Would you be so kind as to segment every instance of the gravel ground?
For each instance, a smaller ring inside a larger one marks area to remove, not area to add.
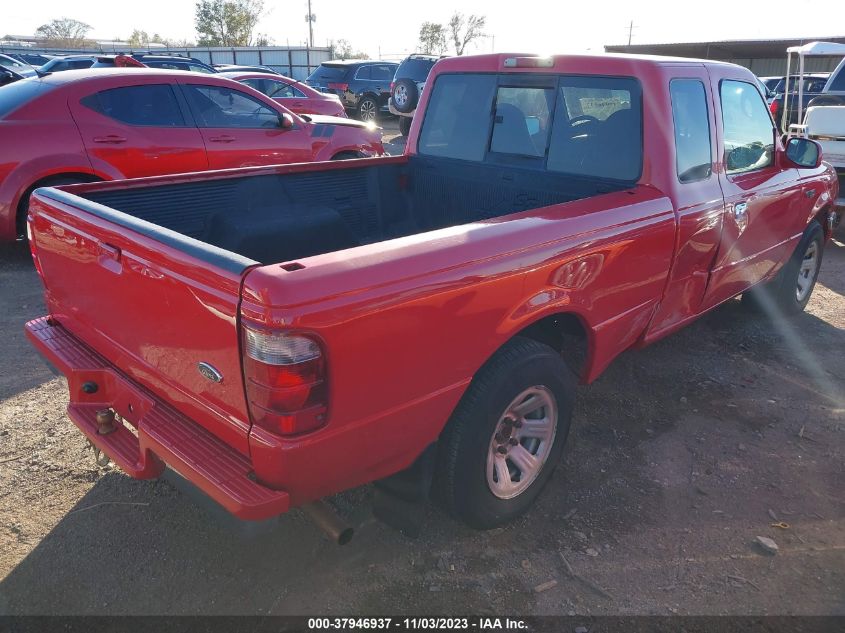
[[[624,353],[596,383],[580,390],[571,437],[558,470],[533,511],[508,527],[480,533],[461,526],[432,506],[421,538],[411,541],[367,516],[368,487],[339,495],[332,501],[358,524],[358,536],[347,547],[334,547],[297,510],[266,524],[238,524],[166,481],[136,482],[112,467],[97,467],[82,437],[65,417],[66,385],[44,367],[23,338],[22,323],[44,313],[40,285],[24,246],[0,247],[0,547],[0,614],[373,614],[378,613],[607,614],[845,614],[845,244],[836,240],[827,247],[819,285],[806,313],[777,327],[733,300],[677,334],[645,350]],[[754,543],[757,535],[774,539],[780,550],[771,556]]]

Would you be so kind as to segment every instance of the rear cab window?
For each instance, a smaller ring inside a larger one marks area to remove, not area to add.
[[[585,177],[630,182],[638,181],[642,168],[642,97],[640,83],[633,77],[624,77],[470,73],[466,74],[443,74],[437,77],[424,119],[417,149],[419,154],[472,161],[511,164]]]

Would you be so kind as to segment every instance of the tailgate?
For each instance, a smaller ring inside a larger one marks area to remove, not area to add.
[[[243,388],[237,318],[242,276],[255,262],[56,188],[37,189],[30,206],[29,229],[34,261],[45,285],[48,309],[52,318],[129,376],[241,452],[248,455],[249,418]],[[92,185],[69,187],[70,191],[89,190]]]

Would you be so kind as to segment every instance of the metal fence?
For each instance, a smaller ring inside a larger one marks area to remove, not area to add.
[[[177,48],[136,48],[115,46],[81,49],[57,49],[37,47],[0,46],[0,53],[37,53],[49,55],[57,55],[70,54],[77,55],[113,53],[130,53],[174,54],[196,58],[206,63],[219,64],[259,65],[271,68],[285,75],[302,81],[323,62],[331,59],[332,48],[324,47],[290,47],[286,46],[250,47],[199,47]]]

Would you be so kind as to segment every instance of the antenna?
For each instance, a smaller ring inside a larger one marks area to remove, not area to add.
[[[309,47],[312,48],[314,47],[313,38],[313,24],[316,20],[316,14],[313,13],[311,7],[311,0],[308,0],[308,13],[305,17],[306,22],[308,22],[309,28]]]

